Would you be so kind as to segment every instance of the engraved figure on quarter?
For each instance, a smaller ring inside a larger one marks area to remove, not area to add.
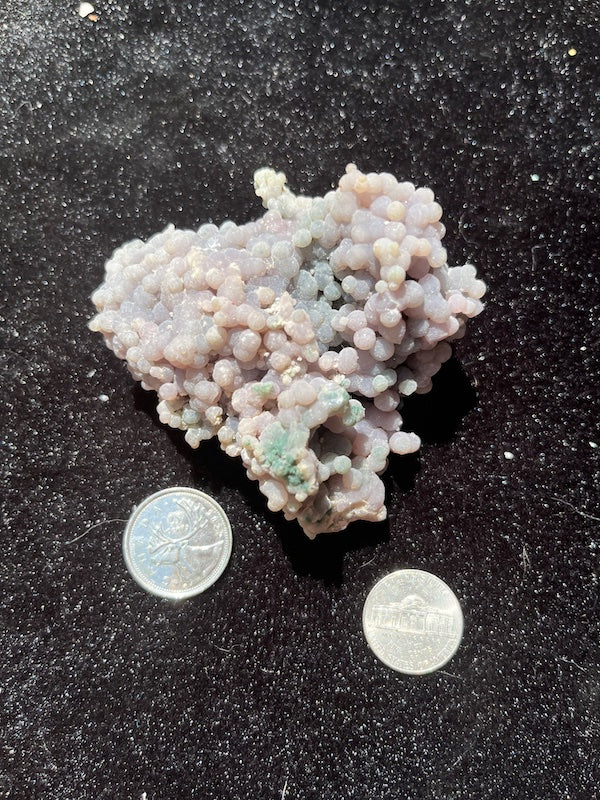
[[[391,668],[409,674],[426,674],[443,666],[455,653],[461,640],[463,628],[463,617],[457,598],[445,583],[435,576],[422,570],[400,570],[386,576],[377,583],[368,596],[363,610],[363,628],[368,644],[378,658]]]
[[[222,573],[229,560],[232,544],[231,528],[225,513],[218,503],[202,492],[187,488],[171,488],[152,495],[135,509],[128,523],[123,540],[124,557],[129,571],[138,583],[149,592],[172,599],[182,599],[203,591],[215,582]]]
[[[202,552],[207,551],[222,544],[221,539],[207,544],[201,544],[201,536],[206,528],[207,519],[199,515],[190,501],[175,501],[179,509],[168,514],[165,528],[155,522],[149,524],[152,532],[149,542],[149,551],[152,561],[159,566],[170,564],[179,565],[190,572],[194,572],[194,567],[188,559],[194,559]]]

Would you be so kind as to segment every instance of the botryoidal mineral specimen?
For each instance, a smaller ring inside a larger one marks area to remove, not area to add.
[[[106,265],[105,282],[91,295],[98,313],[90,323],[145,389],[157,391],[159,420],[184,431],[191,447],[216,435],[227,455],[241,457],[251,479],[257,480],[272,512],[282,510],[288,520],[297,519],[308,536],[343,529],[356,519],[378,521],[385,518],[383,473],[390,452],[406,455],[421,446],[417,434],[402,431],[401,397],[430,390],[432,377],[452,353],[448,342],[463,337],[466,319],[480,314],[485,287],[472,265],[448,268],[441,208],[430,189],[399,182],[390,174],[363,173],[350,163],[335,190],[320,198],[296,196],[287,188],[285,175],[266,168],[254,173],[255,189],[267,211],[260,219],[239,226],[230,221],[202,225],[197,231],[177,230],[172,224],[145,242],[137,239],[117,249]]]

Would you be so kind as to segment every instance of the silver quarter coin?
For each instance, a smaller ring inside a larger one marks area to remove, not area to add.
[[[381,661],[394,670],[408,674],[419,675],[432,672],[443,666],[455,653],[461,641],[463,629],[463,615],[457,598],[445,583],[433,574],[418,569],[405,569],[388,574],[375,585],[367,597],[363,611],[363,630],[370,648]]]
[[[232,535],[230,523],[222,507],[212,498],[198,490],[182,487],[173,487],[151,495],[135,508],[126,526],[123,541],[123,552],[126,565],[133,578],[148,592],[169,599],[184,599],[203,592],[221,576],[230,558],[232,547]]]

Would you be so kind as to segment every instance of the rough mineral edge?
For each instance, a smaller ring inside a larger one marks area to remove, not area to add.
[[[239,226],[232,222],[202,225],[197,231],[179,230],[171,225],[145,242],[137,239],[117,249],[106,265],[105,282],[91,295],[98,312],[90,323],[145,389],[157,391],[159,420],[183,431],[192,448],[216,435],[228,456],[241,456],[249,477],[258,481],[272,511],[282,510],[288,520],[297,519],[308,536],[345,529],[353,520],[379,521],[385,518],[384,486],[379,476],[386,468],[389,453],[414,453],[421,444],[417,435],[401,431],[401,397],[430,390],[432,377],[452,353],[448,342],[463,337],[466,320],[480,313],[485,287],[472,265],[448,268],[441,208],[430,189],[398,181],[390,174],[363,173],[350,163],[336,190],[315,198],[294,195],[286,185],[285,174],[264,167],[254,174],[255,189],[267,211],[260,219]]]

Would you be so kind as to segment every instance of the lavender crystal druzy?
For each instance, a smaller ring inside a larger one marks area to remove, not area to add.
[[[463,337],[466,319],[480,314],[485,287],[473,266],[447,267],[441,208],[430,189],[399,182],[390,174],[363,174],[351,163],[335,189],[321,198],[297,197],[287,188],[285,176],[267,168],[255,172],[255,187],[267,211],[260,219],[239,226],[229,220],[221,225],[203,224],[198,231],[177,230],[171,225],[145,242],[136,240],[119,248],[107,263],[105,281],[91,296],[98,312],[90,323],[145,389],[157,391],[159,420],[183,431],[192,448],[216,435],[228,456],[241,456],[249,477],[258,481],[272,511],[283,511],[287,519],[297,519],[308,536],[345,529],[355,519],[374,521],[385,519],[384,485],[378,476],[385,470],[390,451],[401,455],[418,450],[419,436],[401,430],[401,397],[430,390],[432,377],[452,353],[448,342]]]

